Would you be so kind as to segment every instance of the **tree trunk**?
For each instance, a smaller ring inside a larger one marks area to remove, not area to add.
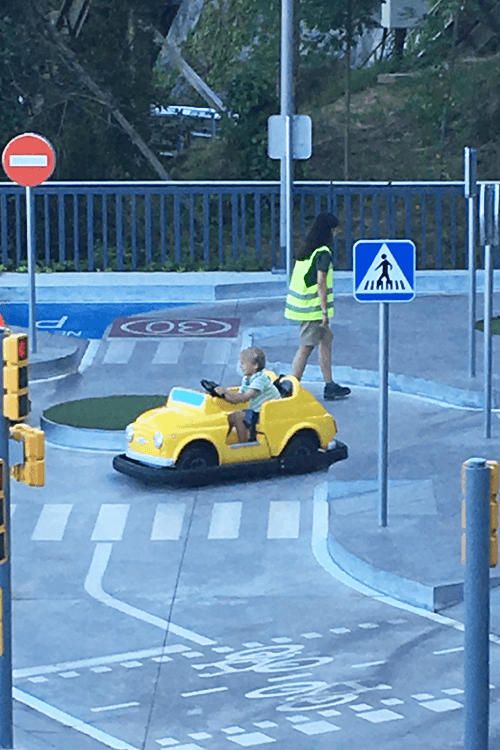
[[[154,170],[162,180],[170,182],[171,178],[158,159],[132,125],[114,104],[111,94],[100,87],[91,77],[78,62],[74,53],[61,40],[43,13],[38,4],[34,3],[35,9],[44,22],[50,37],[53,41],[66,65],[75,72],[79,79],[95,96],[100,103],[110,112],[133,143],[143,155]]]

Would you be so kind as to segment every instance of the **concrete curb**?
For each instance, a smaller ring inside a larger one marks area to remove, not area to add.
[[[36,274],[36,298],[38,303],[65,302],[85,302],[89,304],[100,302],[193,302],[193,289],[196,294],[196,302],[204,302],[238,299],[285,297],[287,289],[286,275],[269,272],[93,272],[66,272],[49,274]],[[467,270],[416,271],[416,295],[439,294],[469,294],[469,274]],[[0,276],[0,297],[4,303],[27,303],[29,296],[28,275],[20,273],[5,273]],[[353,296],[352,271],[334,271],[334,291],[337,296]],[[476,289],[479,294],[484,290],[484,270],[476,270]],[[500,268],[494,271],[494,291],[500,291]]]
[[[345,573],[356,581],[385,595],[409,605],[417,607],[430,611],[437,612],[463,601],[463,580],[455,583],[433,585],[423,583],[377,568],[362,558],[346,549],[329,531],[327,538],[327,550],[332,561]],[[490,588],[500,587],[500,576],[490,576]]]
[[[100,451],[111,451],[124,452],[126,445],[124,430],[115,431],[83,428],[78,428],[54,422],[46,418],[42,415],[40,419],[40,426],[44,433],[47,442],[58,447]]]

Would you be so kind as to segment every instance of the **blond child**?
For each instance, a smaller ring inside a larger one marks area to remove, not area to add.
[[[240,363],[244,376],[238,393],[219,386],[215,389],[218,395],[224,396],[227,401],[234,404],[249,402],[249,408],[233,412],[228,415],[229,426],[228,436],[234,427],[236,430],[239,443],[249,442],[251,428],[258,423],[261,407],[265,401],[280,398],[280,393],[267,374],[263,371],[266,363],[264,352],[260,348],[252,347],[240,351]]]

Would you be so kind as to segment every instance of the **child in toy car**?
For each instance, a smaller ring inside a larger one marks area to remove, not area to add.
[[[280,393],[269,377],[264,371],[266,360],[264,352],[259,347],[251,347],[240,352],[240,363],[244,376],[240,387],[237,393],[221,386],[216,386],[215,391],[219,396],[223,396],[230,403],[240,403],[249,402],[250,408],[229,413],[228,417],[229,427],[227,437],[233,428],[236,429],[239,443],[249,442],[251,438],[252,427],[256,426],[258,422],[262,405],[266,401],[280,398]]]

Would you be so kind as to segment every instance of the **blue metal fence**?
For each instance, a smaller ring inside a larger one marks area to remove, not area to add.
[[[148,182],[66,183],[48,182],[34,189],[37,264],[57,270],[173,270],[180,267],[215,269],[232,268],[239,259],[256,259],[264,270],[285,265],[285,259],[280,257],[279,216],[280,187],[278,182]],[[326,182],[297,182],[294,186],[294,235],[296,244],[303,239],[315,215],[322,209],[339,215],[342,231],[335,239],[333,250],[336,269],[352,270],[352,246],[358,238],[411,238],[417,246],[417,265],[419,269],[466,268],[467,213],[463,182],[392,182],[354,183]],[[1,262],[5,269],[21,268],[26,264],[25,211],[24,189],[11,183],[0,183],[0,230]]]

